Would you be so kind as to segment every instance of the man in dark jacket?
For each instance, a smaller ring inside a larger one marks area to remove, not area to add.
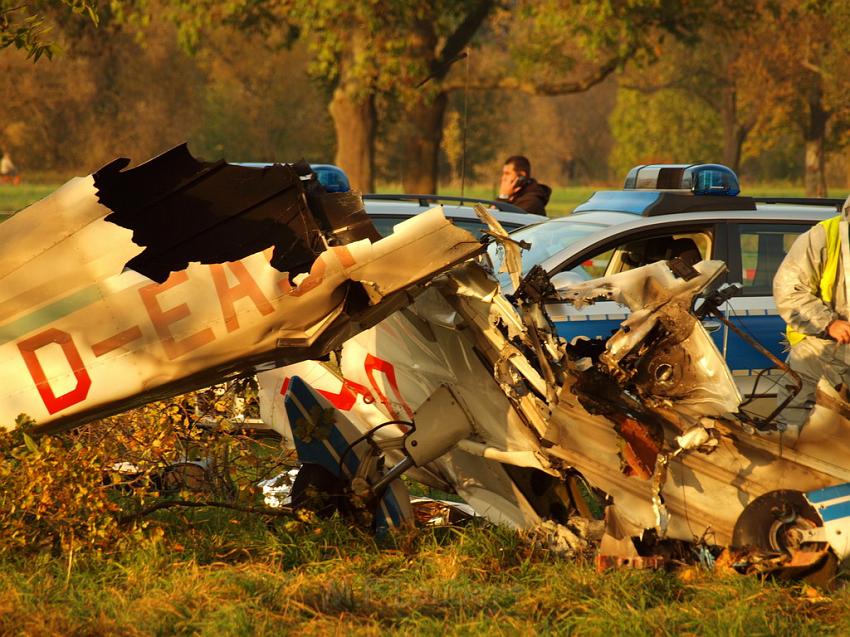
[[[504,163],[501,179],[498,199],[507,201],[530,213],[546,215],[545,207],[549,200],[551,193],[551,188],[538,182],[531,177],[531,167],[529,161],[525,156],[510,156]]]

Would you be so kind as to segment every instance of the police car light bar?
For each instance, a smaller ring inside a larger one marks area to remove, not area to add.
[[[730,168],[717,164],[657,164],[636,166],[630,170],[625,181],[624,190],[664,190],[687,191],[694,195],[716,195],[735,196],[740,193],[738,178]]]
[[[736,174],[726,166],[715,164],[657,164],[636,166],[630,170],[626,178],[623,191],[597,191],[589,199],[575,208],[573,214],[594,211],[622,212],[646,216],[653,216],[677,213],[724,210],[756,210],[755,201],[750,197],[739,197],[740,188]]]

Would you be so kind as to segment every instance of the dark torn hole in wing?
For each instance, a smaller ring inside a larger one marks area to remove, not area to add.
[[[128,158],[115,160],[95,173],[94,179],[99,201],[113,211],[106,220],[133,231],[133,241],[146,249],[127,263],[128,267],[160,283],[166,281],[170,273],[187,268],[189,262],[221,263],[240,259],[273,246],[272,266],[292,276],[307,271],[324,246],[319,225],[308,207],[299,175],[291,165],[279,164],[259,169],[228,164],[222,160],[210,163],[199,161],[192,156],[184,143],[135,168],[123,170],[129,163]]]

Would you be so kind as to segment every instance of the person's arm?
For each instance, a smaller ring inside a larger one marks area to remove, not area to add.
[[[835,327],[841,327],[841,317],[818,296],[820,281],[827,257],[826,238],[826,231],[823,226],[817,225],[797,238],[776,273],[773,285],[774,296],[779,314],[792,329],[806,335],[826,337],[829,333],[831,324],[837,322]],[[843,269],[848,264],[842,264]]]

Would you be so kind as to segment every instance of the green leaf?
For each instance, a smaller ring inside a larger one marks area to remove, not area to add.
[[[32,437],[26,433],[23,433],[23,439],[27,448],[34,454],[39,452],[39,448],[38,445]]]

